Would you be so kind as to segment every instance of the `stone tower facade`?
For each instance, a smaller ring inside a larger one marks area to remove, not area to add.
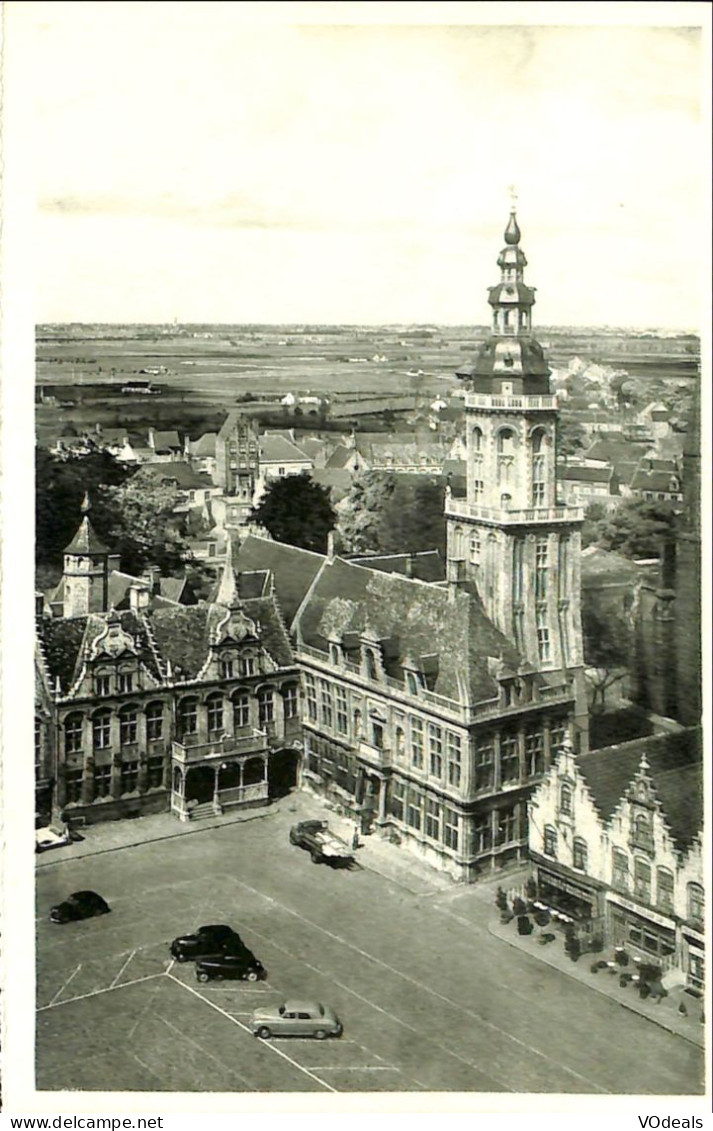
[[[557,498],[556,453],[557,402],[549,387],[550,371],[542,348],[532,335],[532,311],[536,291],[524,282],[525,256],[520,246],[521,233],[513,209],[505,233],[505,245],[497,260],[502,275],[499,283],[488,291],[492,315],[492,333],[479,349],[472,365],[457,373],[468,385],[465,400],[467,439],[467,491],[465,499],[446,497],[448,570],[452,579],[470,581],[477,589],[488,617],[511,640],[535,671],[560,671],[573,678],[578,689],[575,724],[580,751],[586,751],[588,734],[580,610],[580,564],[582,509],[560,503]]]
[[[81,508],[83,517],[76,534],[64,552],[63,587],[63,617],[73,618],[106,611],[108,596],[109,551],[96,534],[89,519],[90,503],[86,493]]]

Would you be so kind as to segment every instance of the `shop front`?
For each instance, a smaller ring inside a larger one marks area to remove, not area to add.
[[[587,938],[603,933],[602,888],[589,878],[576,876],[568,870],[534,855],[536,867],[537,904],[548,911],[556,923],[575,926],[580,937]]]
[[[622,947],[648,962],[656,962],[665,971],[676,965],[676,924],[674,920],[656,913],[617,894],[610,892],[607,896],[607,921],[609,941],[616,947]]]
[[[692,927],[684,924],[681,929],[683,957],[683,966],[687,990],[696,995],[703,995],[705,986],[705,948],[703,935]]]

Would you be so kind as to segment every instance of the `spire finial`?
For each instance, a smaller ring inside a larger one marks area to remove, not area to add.
[[[226,556],[217,595],[215,599],[215,603],[231,608],[239,604],[239,593],[234,571],[232,553],[232,540],[228,531],[227,533]]]
[[[81,505],[80,510],[83,515],[87,515],[91,509],[91,503],[88,490],[86,490]]]
[[[517,194],[515,185],[509,186],[510,200],[510,215],[508,224],[504,235],[505,241],[508,245],[518,245],[521,233],[516,220]]]
[[[514,213],[516,211],[518,198],[517,194],[517,190],[515,185],[510,185],[508,190],[509,192],[511,204],[511,213]]]

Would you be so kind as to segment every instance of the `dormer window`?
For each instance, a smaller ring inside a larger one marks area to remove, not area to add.
[[[234,672],[234,660],[232,656],[221,657],[220,664],[220,674],[222,679],[229,679],[233,678]]]
[[[329,657],[332,664],[336,666],[341,663],[342,653],[340,645],[335,642],[329,642]]]
[[[118,693],[127,693],[133,690],[133,672],[123,672],[119,671],[117,678],[117,689]]]
[[[562,783],[560,787],[559,808],[560,815],[567,816],[571,816],[573,809],[573,792],[571,786],[567,783]]]
[[[373,650],[369,648],[365,648],[364,653],[364,661],[367,678],[376,681],[379,677],[378,666],[376,656]]]
[[[105,697],[111,695],[111,674],[107,672],[96,672],[94,678],[95,695],[98,697]]]
[[[406,688],[408,693],[412,695],[418,695],[419,689],[419,682],[417,674],[412,671],[408,670],[405,672]]]

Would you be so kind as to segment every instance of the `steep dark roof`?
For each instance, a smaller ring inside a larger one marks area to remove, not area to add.
[[[166,479],[174,481],[183,489],[197,489],[214,486],[211,480],[205,473],[195,472],[189,463],[182,461],[172,461],[168,462],[148,463],[142,466],[141,471],[154,477],[158,480]]]
[[[566,481],[600,483],[609,484],[612,479],[614,473],[611,466],[599,467],[573,466],[569,466],[564,468],[561,474],[561,478]]]
[[[269,591],[270,574],[268,570],[257,570],[253,571],[247,571],[240,574],[238,584],[241,599],[246,600],[265,596]]]
[[[338,445],[331,454],[325,464],[325,468],[329,470],[344,469],[348,461],[354,454],[354,449],[342,445]]]
[[[242,542],[237,555],[237,566],[239,573],[261,570],[270,570],[273,575],[276,595],[286,623],[289,627],[303,599],[314,579],[324,559],[321,555],[285,544],[250,535]]]
[[[596,807],[603,820],[608,821],[636,775],[644,754],[649,764],[649,773],[662,806],[665,818],[677,842],[686,845],[701,827],[702,805],[701,731],[698,727],[673,733],[650,736],[591,752],[578,758],[578,766],[587,784]]]
[[[149,614],[149,619],[158,650],[163,660],[169,660],[174,675],[180,674],[187,678],[195,677],[203,666],[208,656],[208,614],[212,606],[203,604],[191,607],[177,606],[170,608],[157,609]]]
[[[681,475],[675,470],[668,471],[656,470],[649,470],[639,467],[635,473],[631,482],[632,490],[647,490],[653,492],[670,493],[681,493]]]
[[[69,545],[65,548],[64,553],[100,554],[108,554],[108,549],[97,536],[87,515],[85,515],[80,524],[78,529]]]
[[[364,566],[370,569],[412,577],[425,582],[440,582],[445,580],[445,565],[438,550],[433,550],[409,554],[355,556],[348,559],[351,563]]]
[[[37,630],[48,672],[54,689],[55,681],[59,678],[62,691],[66,692],[71,684],[81,649],[87,623],[87,616],[68,619],[59,619],[39,618]]]
[[[290,440],[281,434],[265,433],[259,440],[260,459],[264,462],[282,462],[286,463],[295,462],[305,463],[310,457]]]
[[[182,444],[177,430],[155,430],[153,436],[153,447],[155,451],[169,450],[174,449],[182,450]]]
[[[404,661],[429,656],[438,657],[431,669],[430,689],[451,699],[474,702],[493,697],[497,691],[497,684],[489,670],[488,657],[500,657],[509,667],[518,668],[520,658],[510,643],[487,618],[478,599],[462,589],[451,595],[447,589],[413,580],[395,574],[376,571],[335,558],[327,559],[306,600],[295,623],[306,644],[326,651],[329,635],[362,634],[367,629],[389,645],[385,648],[386,674],[398,679],[402,678]]]
[[[281,666],[288,666],[294,662],[292,649],[285,626],[278,613],[275,602],[272,596],[244,600],[241,605],[246,615],[257,622],[259,631],[260,641],[274,661]]]

